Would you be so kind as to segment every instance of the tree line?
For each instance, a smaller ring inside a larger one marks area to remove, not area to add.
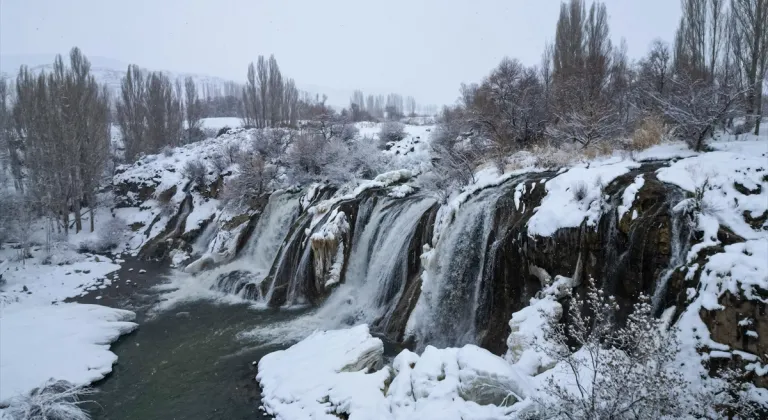
[[[323,121],[314,125],[330,138],[340,126],[337,112],[306,95],[300,95],[292,79],[284,79],[274,57],[258,57],[257,66],[250,65],[246,85],[230,84],[219,90],[207,85],[199,86],[192,77],[173,80],[165,73],[143,70],[134,64],[128,67],[116,98],[111,98],[107,88],[98,83],[91,72],[90,63],[78,48],[72,48],[67,65],[61,56],[57,56],[51,72],[34,72],[24,65],[11,85],[4,79],[0,80],[0,179],[3,222],[18,220],[21,214],[48,217],[55,229],[67,234],[71,228],[78,232],[83,229],[83,209],[90,215],[90,230],[94,229],[94,210],[97,194],[114,161],[133,162],[141,156],[202,139],[211,133],[203,133],[202,119],[211,114],[211,105],[219,104],[218,111],[236,109],[246,125],[257,127],[298,127],[300,113]],[[112,144],[111,126],[120,131],[121,147]]]
[[[506,58],[479,83],[462,85],[457,105],[443,108],[433,148],[448,171],[464,179],[479,162],[492,160],[503,171],[506,157],[517,150],[545,144],[557,147],[568,145],[584,149],[618,147],[649,119],[658,119],[671,128],[673,135],[687,142],[693,149],[701,150],[718,129],[737,134],[751,132],[759,135],[762,112],[762,95],[768,56],[768,0],[681,0],[682,15],[672,47],[660,38],[653,42],[645,57],[630,63],[625,42],[615,46],[611,41],[607,7],[598,0],[587,6],[584,0],[571,0],[561,4],[553,42],[545,46],[539,66],[526,66],[516,59]]]
[[[58,229],[68,232],[70,228],[82,230],[82,208],[87,207],[90,213],[90,229],[94,228],[93,210],[103,171],[110,154],[110,99],[106,87],[100,86],[90,72],[90,63],[78,48],[73,48],[69,56],[69,66],[65,65],[61,56],[57,56],[51,73],[33,74],[28,67],[22,65],[15,82],[14,99],[11,104],[9,88],[5,80],[0,81],[0,121],[5,164],[9,168],[17,193],[16,204],[5,198],[4,212],[8,214],[38,212],[58,222]],[[73,225],[70,221],[70,212],[74,215]]]
[[[355,90],[351,98],[348,112],[352,120],[356,122],[361,121],[370,121],[387,119],[392,120],[398,120],[406,116],[415,117],[418,107],[417,103],[414,97],[410,96],[404,98],[401,94],[393,93],[386,95],[370,95],[365,96],[361,90]]]

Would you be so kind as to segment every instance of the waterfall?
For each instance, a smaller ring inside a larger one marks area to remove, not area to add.
[[[655,287],[651,302],[654,313],[658,313],[665,308],[661,307],[666,293],[669,281],[672,276],[680,267],[686,263],[686,257],[690,248],[692,230],[686,212],[674,210],[676,204],[683,200],[683,195],[676,189],[675,193],[671,194],[668,200],[670,226],[670,260],[667,268],[660,276]]]
[[[373,197],[362,203],[360,213],[355,228],[356,232],[344,277],[346,281],[333,294],[320,312],[320,316],[335,319],[337,324],[373,323],[373,330],[387,331],[397,304],[404,292],[408,278],[409,248],[422,218],[435,204],[433,199],[418,197],[411,197],[404,199],[378,198]]]
[[[293,322],[278,333],[282,337],[302,337],[316,329],[335,329],[363,323],[370,323],[372,331],[382,334],[388,334],[395,340],[402,334],[410,307],[402,308],[405,292],[419,287],[411,281],[418,279],[418,263],[424,237],[429,238],[424,232],[435,214],[436,204],[432,198],[413,196],[397,199],[372,195],[358,200],[352,231],[351,246],[343,271],[342,280],[312,313]],[[305,261],[311,247],[300,238],[308,236],[305,231],[309,226],[308,220],[306,225],[296,229],[294,238],[289,238],[282,251],[285,261],[276,264],[272,289],[287,288],[302,291],[301,283],[310,281],[301,276],[311,276],[312,263]],[[287,274],[290,283],[276,281],[280,276],[281,267],[290,267],[299,272]],[[283,303],[292,304],[291,299],[286,299]],[[297,248],[295,244],[303,244],[303,248]]]
[[[494,226],[494,219],[497,200],[508,191],[506,186],[487,188],[480,192],[463,204],[453,215],[454,220],[445,226],[432,250],[426,253],[421,296],[409,320],[408,331],[420,348],[428,344],[440,347],[458,346],[477,341],[476,317],[483,298],[481,294],[486,278],[485,261]]]
[[[245,299],[254,300],[264,300],[259,286],[266,276],[288,232],[299,215],[301,195],[297,193],[277,192],[271,195],[246,244],[238,259],[208,272],[201,273],[199,277],[208,279],[211,283],[210,288],[220,292],[237,295]]]
[[[248,242],[242,251],[242,256],[255,267],[262,270],[269,270],[281,245],[291,226],[299,216],[300,206],[300,193],[277,192],[272,194],[253,230]]]

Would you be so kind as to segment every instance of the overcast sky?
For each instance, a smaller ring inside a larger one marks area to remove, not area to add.
[[[300,86],[313,85],[335,90],[359,88],[380,91],[394,91],[415,96],[420,103],[452,103],[456,98],[460,82],[479,81],[504,55],[517,58],[527,64],[538,64],[544,43],[553,39],[560,0],[391,0],[374,2],[362,0],[197,0],[0,0],[0,54],[32,54],[65,53],[73,46],[79,46],[86,55],[107,57],[153,69],[205,74],[243,81],[248,63],[260,55],[274,53],[285,75],[296,79]],[[680,14],[678,0],[606,0],[614,42],[626,37],[631,57],[640,57],[654,38],[672,39]]]

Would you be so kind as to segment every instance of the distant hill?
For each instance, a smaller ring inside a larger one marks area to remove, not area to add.
[[[91,70],[98,82],[107,86],[114,95],[120,92],[121,81],[125,74],[129,64],[115,59],[96,56],[87,57],[91,63]],[[0,55],[0,73],[9,78],[14,79],[20,67],[27,64],[33,72],[45,71],[49,73],[52,69],[55,54],[27,54],[22,55]],[[173,80],[190,76],[195,80],[202,95],[202,88],[207,85],[214,88],[223,89],[225,85],[233,83],[233,81],[218,77],[200,74],[172,72],[161,70]],[[143,68],[145,70],[156,70]]]

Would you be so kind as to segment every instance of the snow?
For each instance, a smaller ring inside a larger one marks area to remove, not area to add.
[[[405,184],[399,185],[390,189],[388,196],[394,198],[403,198],[414,193],[416,191],[412,186]]]
[[[758,217],[768,210],[768,182],[763,180],[768,172],[768,150],[762,154],[747,154],[720,151],[707,153],[694,157],[681,160],[657,172],[658,179],[677,186],[689,192],[694,192],[708,184],[701,203],[704,215],[713,218],[713,221],[726,226],[739,236],[748,239],[763,237],[764,233],[752,229],[744,219],[743,212],[749,212],[754,217]],[[737,183],[747,189],[756,191],[760,189],[761,193],[744,195],[737,190]]]
[[[541,299],[531,298],[530,305],[513,314],[509,324],[511,332],[507,340],[508,351],[504,357],[507,361],[519,367],[522,372],[532,376],[537,374],[546,367],[550,367],[553,361],[547,356],[535,349],[535,345],[540,346],[546,345],[542,332],[547,325],[560,319],[563,311],[562,306],[553,296],[547,296]]]
[[[624,190],[622,198],[622,204],[618,208],[618,219],[621,220],[629,209],[631,208],[634,202],[636,195],[643,186],[645,181],[643,175],[638,175],[635,179],[633,183]],[[636,217],[633,212],[633,219]]]
[[[202,118],[202,127],[204,128],[218,130],[224,127],[228,127],[233,128],[241,127],[242,123],[242,119],[233,117],[214,117],[210,118]]]
[[[389,149],[382,152],[393,160],[393,164],[398,167],[405,168],[410,168],[416,171],[421,172],[428,168],[430,159],[430,143],[431,133],[435,130],[435,125],[417,125],[405,124],[405,129],[406,137],[400,141],[394,142],[390,142]],[[382,123],[361,122],[355,124],[359,131],[360,141],[373,141],[378,142]]]
[[[528,235],[533,236],[551,236],[558,230],[564,228],[576,228],[586,221],[587,226],[595,226],[602,213],[604,200],[602,188],[616,178],[639,166],[639,164],[630,160],[622,160],[611,159],[604,161],[598,161],[574,166],[545,183],[547,194],[528,223]],[[585,196],[579,197],[576,190],[582,190]]]
[[[257,378],[261,384],[263,405],[266,412],[281,420],[298,419],[338,419],[337,414],[346,414],[350,420],[401,419],[425,420],[494,419],[506,417],[510,412],[512,403],[526,396],[532,380],[503,359],[477,346],[468,345],[461,348],[438,349],[429,345],[421,356],[404,349],[394,360],[392,366],[382,367],[383,345],[380,339],[371,336],[366,325],[360,325],[349,329],[316,332],[288,349],[270,354],[261,359]]]
[[[260,359],[258,378],[262,388],[262,400],[267,413],[275,415],[277,419],[318,419],[338,420],[332,412],[378,411],[375,406],[384,406],[384,396],[382,392],[389,374],[388,370],[381,370],[370,374],[366,371],[379,367],[383,354],[383,344],[381,340],[370,335],[365,324],[346,330],[316,332],[287,350],[271,353]],[[349,419],[373,419],[376,417],[350,416]]]
[[[645,150],[639,151],[633,155],[634,159],[639,162],[658,160],[668,160],[676,158],[685,158],[698,155],[698,153],[693,151],[683,142],[671,142],[653,146]]]
[[[85,385],[102,378],[110,371],[116,357],[109,349],[109,344],[120,336],[136,328],[133,312],[109,308],[103,306],[62,303],[65,299],[85,295],[88,291],[101,290],[113,283],[105,275],[118,269],[117,259],[113,261],[106,257],[77,253],[69,242],[51,243],[50,253],[42,246],[33,246],[30,250],[32,257],[20,262],[16,257],[19,251],[9,248],[0,249],[0,265],[4,266],[3,279],[8,282],[0,287],[0,395],[0,403],[20,394],[24,394],[41,385],[50,378],[65,380],[78,385]],[[69,238],[72,243],[92,236],[87,233]]]
[[[7,281],[0,291],[0,302],[22,303],[26,305],[42,305],[75,297],[84,293],[87,288],[98,285],[99,281],[107,274],[118,269],[119,265],[115,264],[105,257],[85,254],[78,254],[69,248],[59,249],[60,253],[56,255],[63,265],[45,264],[46,254],[44,250],[34,246],[31,250],[33,257],[24,261],[13,261],[13,256],[18,251],[6,248],[0,251],[0,260],[6,260],[7,267],[2,278]],[[26,287],[27,292],[22,290]]]
[[[117,358],[109,349],[109,345],[122,335],[135,329],[138,325],[132,322],[135,316],[133,312],[94,305],[69,303],[54,305],[14,305],[3,310],[0,325],[0,334],[3,338],[0,342],[0,403],[16,395],[25,393],[38,386],[50,378],[65,380],[77,385],[86,385],[103,378],[110,371]]]

